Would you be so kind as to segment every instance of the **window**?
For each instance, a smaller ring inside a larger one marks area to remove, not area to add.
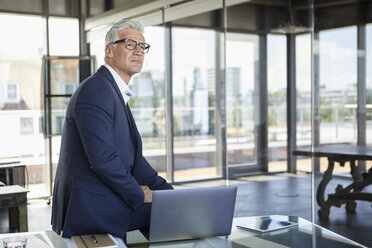
[[[357,143],[357,26],[348,27],[335,29],[319,32],[319,64],[320,69],[319,74],[320,108],[320,121],[319,134],[320,144],[339,143]],[[328,161],[320,159],[320,171],[325,171],[328,166]],[[336,172],[341,173],[349,174],[350,170],[346,166]]]
[[[39,16],[8,14],[0,14],[0,23],[7,25],[0,25],[0,83],[1,91],[5,91],[3,97],[5,101],[0,106],[0,124],[1,128],[0,133],[1,140],[5,140],[8,142],[0,142],[0,158],[11,157],[19,157],[22,163],[27,164],[27,168],[30,173],[29,180],[29,191],[28,198],[38,197],[47,195],[45,176],[45,156],[39,156],[45,154],[45,143],[43,134],[39,132],[35,132],[38,128],[34,120],[38,120],[42,115],[43,106],[41,105],[42,93],[40,88],[41,76],[41,59],[45,51],[45,31],[46,23],[45,19]]]
[[[269,163],[269,171],[286,171],[287,163],[275,163],[279,161],[286,161],[287,157],[287,80],[287,58],[286,37],[283,35],[268,35],[267,40],[267,54],[268,94],[268,131]]]
[[[23,135],[33,134],[33,120],[34,119],[30,118],[21,117],[20,120],[20,134]]]
[[[49,28],[50,50],[50,55],[63,56],[79,56],[79,26],[78,19],[74,18],[70,18],[50,17],[49,20]]]
[[[355,26],[319,32],[320,80],[320,144],[348,142],[356,143],[357,137],[356,113],[357,93],[357,28]]]
[[[254,105],[254,99],[255,91],[254,86],[255,78],[255,74],[258,58],[258,36],[254,35],[234,33],[228,33],[226,37],[227,38],[226,49],[226,120],[227,130],[226,128],[227,137],[228,165],[231,166],[252,164],[256,162],[255,136]]]
[[[8,84],[7,87],[7,100],[9,101],[13,101],[11,102],[18,100],[18,88],[17,84]]]
[[[79,60],[75,58],[69,57],[65,58],[54,59],[50,60],[50,90],[52,95],[65,94],[72,94],[78,86],[79,82]]]
[[[181,180],[197,178],[213,177],[217,175],[216,160],[215,112],[215,100],[216,70],[215,66],[216,40],[216,31],[205,29],[175,27],[172,31],[172,48],[173,56],[172,60],[173,74],[173,98],[174,156],[175,180]]]
[[[372,24],[368,24],[366,30],[367,28],[366,53],[366,74],[367,80],[366,78],[367,98],[366,106],[367,110],[367,117],[366,115],[367,122],[366,141],[368,145],[372,145],[372,134],[371,136],[372,130],[372,70],[369,68],[372,68]]]
[[[145,56],[144,65],[140,74],[134,76],[131,87],[134,93],[129,103],[139,131],[142,137],[144,155],[151,165],[161,176],[166,177],[166,169],[165,134],[166,130],[165,123],[165,93],[164,70],[164,28],[157,26],[145,27],[144,35],[147,43],[151,45],[149,52]]]
[[[39,133],[42,134],[44,133],[44,116],[40,116],[39,119]]]
[[[65,86],[64,94],[73,94],[73,93],[77,87],[77,85],[75,84],[66,83]]]
[[[65,119],[64,116],[56,116],[56,129],[55,133],[60,135],[62,134],[64,119]]]
[[[309,146],[311,143],[311,134],[312,130],[311,123],[311,58],[311,38],[309,34],[305,34],[301,35],[296,35],[296,89],[297,87],[296,98],[297,114],[296,129],[297,147],[305,146]],[[311,158],[301,158],[297,157],[297,170],[311,172]]]

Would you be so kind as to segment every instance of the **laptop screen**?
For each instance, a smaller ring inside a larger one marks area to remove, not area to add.
[[[149,238],[149,242],[155,242],[204,238],[214,236],[225,236],[230,234],[232,225],[237,189],[236,185],[226,187],[209,187],[169,190],[154,191],[152,205]]]

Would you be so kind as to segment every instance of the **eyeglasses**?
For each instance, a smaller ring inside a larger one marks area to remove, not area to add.
[[[125,47],[129,50],[133,50],[136,49],[137,45],[139,46],[141,52],[143,53],[147,53],[149,51],[150,45],[146,43],[136,41],[132,39],[126,38],[124,39],[116,40],[116,41],[109,43],[111,44],[115,44],[124,42],[125,43]]]

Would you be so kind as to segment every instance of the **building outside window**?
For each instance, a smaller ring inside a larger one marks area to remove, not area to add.
[[[172,30],[172,56],[173,79],[172,77],[173,91],[174,160],[175,176],[175,180],[189,180],[193,178],[205,178],[217,176],[216,159],[215,113],[216,71],[215,64],[216,38],[216,34],[213,30],[193,28],[174,27]]]
[[[11,157],[15,160],[19,160],[26,165],[29,174],[30,192],[28,196],[30,198],[47,194],[44,175],[45,171],[45,162],[44,158],[38,155],[45,154],[45,144],[43,134],[33,132],[37,127],[34,121],[42,116],[41,108],[41,92],[40,88],[41,76],[41,59],[45,50],[45,32],[46,23],[44,18],[40,16],[9,14],[0,14],[0,23],[5,23],[8,25],[0,25],[0,32],[2,35],[0,41],[0,84],[6,85],[5,89],[7,93],[3,102],[0,106],[0,126],[2,127],[0,131],[1,140],[7,142],[0,142],[0,159],[6,159]],[[22,32],[18,31],[22,26]],[[31,184],[37,186],[33,188]]]
[[[42,58],[46,53],[46,20],[43,16],[12,14],[6,14],[0,13],[0,23],[7,23],[7,25],[0,25],[0,32],[2,36],[0,40],[0,89],[4,89],[0,95],[0,138],[8,142],[0,142],[0,160],[5,160],[12,158],[26,165],[29,177],[29,191],[28,198],[48,196],[47,174],[45,157],[45,143],[42,125],[38,120],[42,120],[44,114],[42,102],[43,94],[41,81],[42,69]],[[49,17],[50,29],[50,49],[52,55],[79,55],[78,25],[78,19],[68,18],[59,18]],[[53,141],[55,144],[55,157],[59,151],[58,137]],[[58,113],[64,115],[63,109]],[[68,87],[69,92],[75,90]],[[21,26],[23,31],[19,32]]]
[[[34,129],[33,126],[33,120],[34,119],[30,118],[21,117],[20,120],[20,134],[23,135],[33,134]]]
[[[258,47],[258,36],[256,35],[233,33],[227,33],[226,54],[226,108],[227,140],[228,166],[235,166],[252,164],[256,163],[255,135],[254,109],[254,96],[256,93],[254,87],[256,66],[258,61],[258,57],[257,53]]]
[[[285,163],[287,159],[287,65],[287,59],[286,36],[282,35],[268,35],[267,40],[267,67],[268,81],[267,79],[268,87],[268,136],[269,158],[269,171],[286,171],[287,164]]]
[[[357,30],[356,26],[342,28],[319,32],[320,80],[320,144],[350,142],[355,144],[357,139],[356,114],[357,92]]]
[[[296,136],[297,140],[296,141],[297,147],[310,146],[311,144],[311,134],[312,130],[311,115],[311,39],[310,34],[302,34],[296,36],[296,87],[297,89],[296,94],[296,98],[297,114],[296,129],[297,133]],[[297,158],[297,170],[302,171],[311,172],[311,158]]]
[[[319,32],[319,60],[320,66],[319,77],[320,99],[320,144],[341,143],[348,143],[357,144],[357,47],[357,26],[347,27],[328,30]],[[327,159],[320,159],[320,170],[325,171],[329,165]],[[349,168],[346,166],[342,168],[338,168],[337,173],[349,174]]]
[[[13,102],[18,100],[19,98],[18,89],[18,85],[16,84],[8,84],[7,87],[7,101],[9,101]]]
[[[165,71],[164,36],[164,27],[160,26],[150,26],[145,28],[144,35],[148,44],[152,45],[149,51],[145,56],[144,64],[141,72],[133,77],[130,83],[133,94],[129,103],[131,110],[136,121],[137,127],[142,137],[143,145],[143,154],[152,166],[161,176],[166,177],[166,150],[165,139],[166,135],[165,116],[165,86],[164,75]]]

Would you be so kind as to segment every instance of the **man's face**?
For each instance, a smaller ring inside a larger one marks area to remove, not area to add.
[[[142,68],[143,64],[144,57],[144,53],[140,51],[139,45],[134,50],[130,50],[125,47],[125,42],[121,42],[117,44],[115,48],[113,45],[106,45],[106,56],[108,64],[114,68],[123,79],[127,83],[129,83],[129,79],[135,74],[140,72]],[[126,39],[126,38],[134,40],[138,42],[145,42],[143,35],[138,31],[134,29],[127,29],[120,32],[119,35],[118,40],[122,39]]]

